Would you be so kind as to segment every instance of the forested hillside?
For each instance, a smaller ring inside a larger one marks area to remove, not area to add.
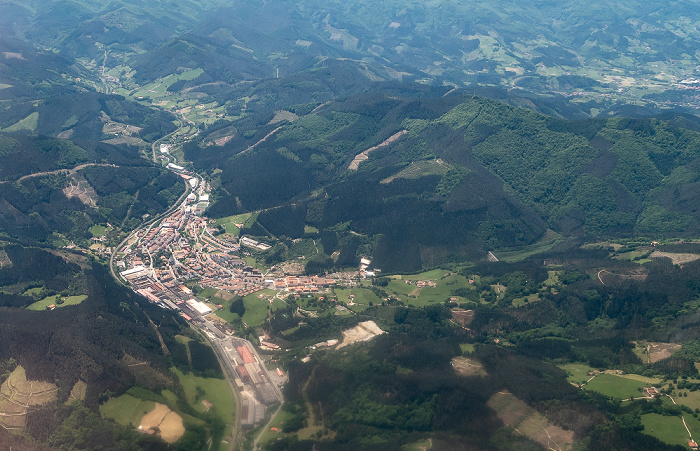
[[[105,267],[77,253],[66,251],[60,253],[2,243],[3,264],[0,270],[0,342],[0,378],[3,382],[18,364],[24,369],[28,380],[50,381],[57,386],[57,401],[42,408],[31,408],[26,419],[27,437],[34,441],[68,449],[93,449],[100,444],[108,449],[133,449],[139,447],[158,446],[158,442],[115,423],[104,421],[90,409],[96,409],[106,393],[121,394],[136,384],[151,391],[166,388],[178,391],[178,384],[169,371],[167,350],[161,346],[158,335],[173,349],[177,347],[174,337],[186,325],[180,317],[146,302],[114,281]],[[25,307],[47,296],[68,299],[75,297],[86,298],[79,304],[53,310],[36,311]],[[70,404],[76,397],[75,385],[86,387],[80,396],[84,403]],[[145,362],[139,367],[129,367],[133,361]]]
[[[680,450],[700,434],[700,243],[700,144],[697,1],[652,3],[635,0],[414,1],[262,0],[126,1],[0,0],[0,427],[0,448],[87,450],[223,450],[237,446],[273,450],[435,449]],[[151,303],[115,281],[105,262],[114,256],[114,268],[154,267],[152,289],[171,284],[213,307],[209,320],[257,345],[267,367],[284,380],[284,405],[270,405],[259,428],[226,435],[254,406],[234,397],[215,353],[191,320]],[[145,229],[187,192],[197,192],[197,211],[212,200],[192,235],[180,228],[174,242],[150,254]],[[161,408],[167,410],[148,435],[135,431],[144,416]],[[180,435],[167,442],[160,425],[171,412]],[[370,320],[371,341],[351,343]],[[185,167],[185,175],[168,171],[168,162]],[[269,245],[246,247],[243,235]],[[302,282],[302,273],[328,277]]]
[[[375,256],[378,268],[408,271],[466,256],[476,256],[490,249],[512,248],[537,242],[549,228],[565,236],[639,234],[653,238],[694,235],[700,225],[694,186],[698,179],[697,164],[700,153],[700,140],[695,119],[668,116],[667,120],[621,118],[572,121],[557,119],[483,98],[455,96],[430,99],[410,99],[371,94],[348,97],[284,125],[270,123],[256,128],[254,134],[233,139],[223,146],[199,146],[193,143],[186,147],[186,155],[201,169],[216,172],[224,192],[209,212],[216,217],[262,209],[257,221],[265,230],[250,233],[301,238],[306,224],[320,229],[326,255],[343,249],[341,264],[355,260],[357,249]],[[352,170],[352,161],[360,154],[394,136],[394,140],[373,150]]]

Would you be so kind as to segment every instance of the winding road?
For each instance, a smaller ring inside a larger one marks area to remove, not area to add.
[[[39,172],[25,175],[15,180],[10,180],[0,181],[0,183],[6,183],[21,182],[31,178],[45,176],[55,174],[61,174],[72,175],[78,171],[86,167],[94,166],[109,167],[120,167],[114,164],[98,163],[85,163],[77,166],[71,169],[61,169],[50,171]]]
[[[205,329],[206,328],[202,328],[203,336],[206,337],[215,353],[224,374],[229,387],[235,398],[235,419],[231,435],[231,439],[228,444],[228,451],[235,451],[238,447],[241,437],[241,429],[240,422],[242,405],[238,389],[234,381],[233,368],[226,358],[221,345],[218,340],[210,338]],[[112,254],[109,264],[110,271],[113,277],[120,283],[126,286],[129,286],[121,280],[114,268],[114,259],[118,250],[142,232],[145,236],[150,229],[183,205],[192,189],[191,185],[183,178],[186,188],[184,192],[173,205],[164,212],[145,222],[131,232],[121,241]],[[152,145],[153,162],[157,162],[156,147],[163,141],[173,136],[177,133],[184,127],[185,121],[183,117],[178,128],[169,134],[155,141]],[[196,176],[201,184],[202,179]]]

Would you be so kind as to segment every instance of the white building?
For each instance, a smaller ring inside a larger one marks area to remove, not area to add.
[[[191,300],[186,301],[188,305],[202,315],[205,315],[212,312],[212,309],[210,308],[205,304],[201,302],[194,299],[189,299]]]
[[[185,169],[184,167],[177,165],[173,163],[169,163],[167,166],[167,168],[175,171],[184,171]]]

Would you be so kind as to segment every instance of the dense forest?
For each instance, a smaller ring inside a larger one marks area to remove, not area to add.
[[[246,145],[242,138],[229,141],[225,146],[201,148],[194,142],[184,149],[199,169],[219,172],[217,177],[225,191],[208,212],[215,217],[263,209],[256,219],[263,229],[250,226],[249,234],[295,238],[302,237],[305,225],[315,226],[323,236],[336,233],[335,245],[323,250],[329,256],[350,239],[349,232],[364,237],[363,253],[374,256],[377,267],[390,271],[413,271],[459,258],[473,258],[489,249],[513,248],[536,243],[548,228],[566,236],[606,234],[621,236],[633,234],[655,237],[691,236],[698,230],[696,185],[699,173],[694,169],[700,155],[700,138],[694,118],[670,115],[664,119],[605,119],[570,121],[550,117],[483,98],[455,96],[432,99],[404,99],[378,94],[352,96],[288,124],[250,151],[235,153]],[[395,143],[373,150],[356,171],[347,168],[356,155],[403,131]],[[253,143],[272,131],[276,124],[259,127],[248,142]]]
[[[430,436],[436,449],[540,449],[532,441],[504,426],[492,408],[493,396],[506,390],[567,431],[571,431],[579,449],[684,449],[666,444],[646,434],[639,418],[650,415],[699,417],[700,411],[656,400],[622,402],[572,385],[561,365],[580,364],[594,368],[616,368],[628,373],[657,377],[690,391],[698,391],[696,362],[700,356],[697,299],[700,294],[696,281],[700,267],[698,261],[679,267],[664,259],[644,264],[645,279],[623,279],[603,285],[588,274],[588,270],[603,265],[619,275],[639,264],[609,260],[602,250],[576,248],[568,244],[518,263],[485,264],[468,268],[465,274],[480,278],[475,295],[497,283],[507,286],[506,294],[488,301],[461,303],[462,308],[474,308],[474,318],[466,329],[450,321],[452,304],[448,301],[423,308],[378,304],[351,318],[293,318],[288,310],[278,310],[267,326],[275,338],[292,347],[337,336],[337,324],[343,329],[370,318],[390,333],[375,338],[372,342],[343,350],[316,351],[308,364],[289,359],[290,381],[285,390],[289,413],[295,417],[282,442],[271,442],[268,449],[325,449],[380,448],[397,449]],[[641,361],[630,341],[641,339],[684,343],[682,350],[670,358],[651,364]],[[308,426],[312,418],[303,404],[310,402],[317,422],[321,421],[324,431],[309,440],[301,440],[293,432]],[[463,356],[483,366],[483,372],[465,376],[455,370],[454,358]],[[514,308],[513,300],[530,293],[540,293],[536,300]],[[543,284],[554,267],[560,283],[554,290]],[[545,261],[561,261],[563,257],[577,260],[575,265],[544,266]],[[302,320],[304,325],[290,335],[288,330]]]
[[[212,351],[178,314],[156,306],[114,281],[106,267],[77,253],[63,252],[59,254],[36,248],[8,245],[0,249],[6,259],[0,271],[0,365],[0,381],[4,381],[17,364],[23,367],[29,380],[52,381],[58,388],[56,402],[29,410],[27,421],[28,447],[46,444],[55,449],[87,450],[100,449],[199,449],[213,433],[220,441],[223,425],[193,409],[188,402],[180,382],[171,371],[172,367],[206,377],[224,378],[218,363]],[[144,434],[100,416],[97,408],[109,398],[127,393],[140,399],[165,403],[197,420],[189,421],[186,434],[171,448],[157,438]],[[48,311],[36,311],[23,308],[39,299],[54,295],[60,296],[87,295],[86,299],[79,304]],[[69,402],[73,387],[80,381],[87,386],[82,402]],[[176,395],[175,401],[169,401],[157,394],[167,389]],[[188,335],[190,342],[185,346],[174,337],[179,334]],[[134,362],[142,362],[137,367],[129,364]]]

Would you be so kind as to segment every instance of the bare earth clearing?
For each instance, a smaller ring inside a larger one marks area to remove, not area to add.
[[[528,406],[508,391],[503,391],[493,395],[488,402],[489,407],[495,410],[499,419],[519,433],[540,444],[547,449],[558,451],[572,449],[574,432],[565,430],[549,422],[547,418]]]
[[[29,409],[33,407],[43,405],[52,402],[56,400],[58,388],[54,383],[27,380],[25,371],[22,366],[17,366],[0,388],[0,425],[8,429],[23,429],[26,425],[26,416]]]
[[[648,363],[654,363],[663,359],[670,357],[674,353],[681,349],[681,344],[670,343],[648,342],[647,347]]]
[[[343,331],[343,342],[336,348],[338,349],[356,343],[370,340],[376,336],[385,333],[378,327],[374,321],[366,321],[360,323],[354,328]]]
[[[361,162],[367,160],[369,157],[369,153],[382,147],[385,147],[395,142],[402,136],[407,133],[407,130],[403,130],[393,135],[381,143],[362,152],[355,157],[348,167],[348,170],[357,170]]]
[[[641,266],[640,267],[625,271],[617,271],[613,272],[606,269],[603,269],[598,272],[598,280],[604,285],[615,285],[627,280],[632,280],[640,282],[646,280],[648,273],[647,269]]]
[[[464,357],[456,357],[452,359],[451,363],[456,373],[462,376],[487,376],[487,373],[480,362],[476,361],[476,360]]]
[[[97,194],[91,185],[84,179],[76,174],[70,179],[69,184],[63,189],[63,193],[69,198],[78,197],[83,204],[94,208],[96,205]]]
[[[698,259],[700,259],[700,254],[684,253],[674,253],[655,251],[650,256],[650,258],[670,258],[674,265],[682,265]]]
[[[140,430],[144,431],[155,430],[167,443],[174,443],[184,434],[185,430],[182,418],[176,413],[172,411],[166,406],[157,402],[155,408],[144,416],[139,427]]]
[[[72,389],[69,397],[65,403],[66,405],[70,405],[73,401],[78,400],[83,401],[85,398],[87,390],[87,385],[83,380],[78,380]]]

